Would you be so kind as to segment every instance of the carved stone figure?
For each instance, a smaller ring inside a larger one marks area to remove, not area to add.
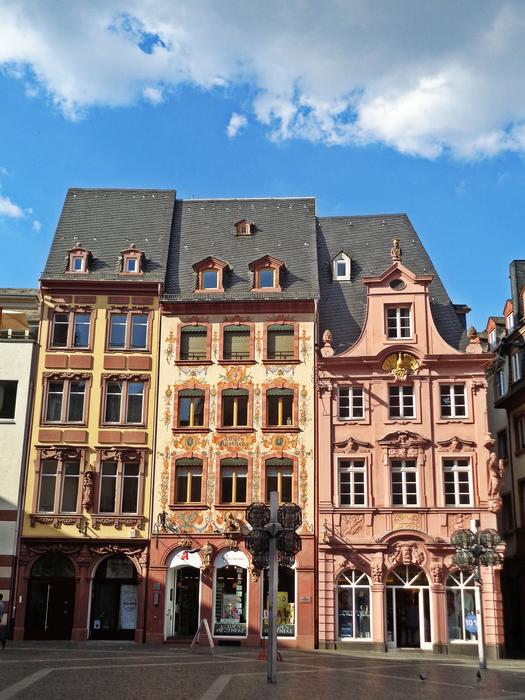
[[[88,510],[91,508],[93,500],[93,473],[90,471],[86,471],[83,478],[82,495],[82,505],[84,509]]]
[[[419,565],[423,563],[424,559],[424,555],[421,549],[415,543],[405,542],[398,542],[393,547],[389,555],[389,559],[392,564],[396,563],[406,565],[416,564]]]
[[[442,583],[443,575],[443,567],[440,561],[436,560],[432,562],[430,571],[432,579],[432,584],[438,584]]]
[[[402,251],[399,244],[400,244],[400,239],[395,238],[392,242],[393,244],[390,253],[393,261],[398,261],[401,259]]]
[[[382,583],[383,577],[383,567],[381,563],[376,561],[371,563],[370,569],[372,581],[375,583]]]
[[[332,347],[332,342],[333,338],[332,333],[329,329],[326,329],[323,334],[322,338],[325,345],[321,349],[321,355],[324,357],[330,357],[334,355],[334,351]]]
[[[204,572],[209,572],[212,568],[212,563],[213,547],[209,541],[206,541],[204,545],[201,550],[202,560],[201,570]]]
[[[489,498],[495,498],[499,497],[501,491],[505,469],[505,461],[499,458],[499,461],[495,452],[491,452],[487,463],[489,480],[488,493]]]

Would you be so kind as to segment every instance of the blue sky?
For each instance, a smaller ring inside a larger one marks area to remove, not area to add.
[[[468,321],[482,328],[489,314],[500,314],[508,294],[508,263],[515,258],[524,258],[525,51],[521,40],[525,26],[525,7],[520,2],[472,3],[438,3],[441,11],[433,17],[431,5],[401,0],[394,15],[389,2],[327,2],[321,19],[311,1],[280,3],[267,0],[276,22],[263,26],[260,5],[236,2],[151,3],[115,0],[70,3],[67,14],[53,1],[0,0],[0,231],[4,253],[0,259],[0,286],[35,286],[43,268],[67,187],[174,187],[181,197],[230,197],[315,195],[319,215],[407,212],[434,261],[453,301],[473,307]]]

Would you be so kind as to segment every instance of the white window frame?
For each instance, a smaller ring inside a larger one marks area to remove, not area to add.
[[[75,255],[73,255],[71,261],[71,271],[76,273],[83,272],[84,272],[85,262],[85,256]],[[76,262],[80,260],[80,267],[76,267]]]
[[[389,420],[411,420],[416,419],[416,400],[414,388],[414,385],[389,385],[388,390],[388,394]],[[392,416],[392,390],[399,390],[399,416]],[[405,390],[410,390],[412,401],[412,415],[407,415],[408,406],[405,406],[404,400],[408,397],[409,392]]]
[[[505,393],[505,375],[502,367],[496,371],[496,388],[497,398],[501,398]]]
[[[518,351],[514,351],[510,356],[510,374],[512,383],[518,382],[521,378],[521,353]]]
[[[332,260],[332,269],[333,279],[339,281],[351,281],[351,260],[345,253],[341,252]],[[338,264],[342,262],[345,266],[345,271],[343,274],[339,274],[338,269]]]
[[[365,416],[364,395],[364,391],[362,386],[339,385],[338,388],[338,416],[339,420],[363,420]],[[356,409],[355,400],[360,398],[361,406],[360,408],[361,414],[357,416]],[[344,407],[342,405],[342,399],[348,399],[348,406]],[[343,415],[343,408],[347,409],[349,415]],[[342,396],[342,392],[349,392],[347,397]]]
[[[391,495],[392,507],[397,508],[401,507],[406,508],[414,508],[419,507],[419,482],[418,465],[416,460],[395,459],[397,460],[391,460],[390,465]],[[393,473],[401,473],[402,495],[402,503],[394,504],[393,477]],[[408,498],[406,473],[415,474],[416,503],[407,503]],[[395,462],[399,462],[401,466],[394,466]],[[410,462],[410,466],[406,465]]]
[[[468,418],[468,408],[466,387],[466,383],[452,383],[450,384],[440,384],[440,411],[441,419],[445,420],[455,418],[465,419]],[[458,388],[463,388],[463,404],[464,414],[458,414],[458,406],[456,401],[457,395],[455,390]],[[450,401],[450,416],[443,415],[443,410],[444,406],[443,402],[444,394],[447,394]],[[444,391],[448,386],[448,392]]]
[[[514,327],[514,317],[513,312],[512,312],[505,316],[505,325],[507,333],[511,333],[513,331]]]
[[[498,338],[497,337],[497,329],[495,328],[489,332],[488,336],[488,340],[489,348],[492,349],[496,347]]]
[[[448,591],[460,591],[461,601],[461,617],[462,625],[461,630],[462,634],[460,639],[452,639],[449,637],[448,620],[447,623],[447,640],[449,644],[478,644],[477,639],[467,639],[465,627],[465,592],[471,593],[475,602],[475,590],[474,573],[461,572],[457,571],[452,571],[447,578],[445,585],[445,596]],[[449,581],[452,577],[456,585],[450,585]]]
[[[413,326],[412,309],[411,305],[402,305],[398,306],[387,306],[385,312],[386,335],[389,340],[405,340],[413,338]],[[402,309],[404,311],[408,311],[408,335],[402,335],[402,330],[403,328],[401,314]],[[392,329],[395,334],[390,333],[391,330],[389,321],[391,317],[395,322],[395,327]]]
[[[442,462],[443,482],[444,507],[458,507],[462,508],[472,506],[473,502],[472,466],[470,458],[443,458]],[[460,497],[460,488],[459,474],[467,473],[468,477],[468,493],[469,499],[467,503],[462,503]],[[451,473],[454,475],[453,484],[453,489],[454,503],[447,503],[447,498],[445,476],[446,473]],[[448,461],[452,464],[447,464]],[[462,464],[466,462],[468,464]]]
[[[138,262],[137,258],[133,257],[129,257],[127,258],[126,259],[126,272],[132,273],[136,273],[138,270]]]
[[[363,508],[367,507],[367,461],[363,458],[354,459],[342,458],[338,458],[338,477],[339,499],[339,504],[341,508]],[[350,503],[342,503],[342,485],[341,478],[342,474],[350,474],[349,485],[349,492],[348,494]],[[363,503],[356,503],[356,485],[355,474],[363,474]],[[342,466],[346,461],[349,465]]]
[[[336,586],[336,617],[335,624],[338,641],[349,641],[372,642],[373,618],[371,583],[367,574],[358,569],[352,570],[347,570],[340,573]],[[339,589],[345,589],[352,592],[352,619],[353,637],[341,637],[339,634]],[[368,637],[360,637],[355,635],[357,614],[356,605],[356,594],[361,590],[368,590],[369,607],[368,616],[369,616],[370,632]]]

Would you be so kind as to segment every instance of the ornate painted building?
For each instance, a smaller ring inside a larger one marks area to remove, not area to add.
[[[320,289],[320,329],[323,341],[317,368],[318,407],[317,411],[318,527],[319,645],[326,648],[351,646],[374,650],[412,647],[444,652],[477,653],[473,577],[457,571],[452,564],[451,533],[478,519],[482,528],[496,528],[496,513],[501,507],[499,471],[494,471],[494,438],[488,433],[485,372],[493,356],[484,353],[474,330],[468,336],[465,330],[466,307],[452,304],[414,229],[405,215],[319,219],[318,250]],[[483,605],[485,638],[489,654],[499,655],[503,642],[500,569],[483,568]]]
[[[173,190],[73,190],[68,192],[40,286],[43,305],[32,429],[30,439],[19,563],[16,616],[14,633],[15,639],[143,639],[146,577],[150,527],[150,503],[156,406],[156,383],[159,347],[159,299],[163,289],[175,194]]]
[[[312,648],[315,642],[314,439],[314,342],[317,284],[315,203],[314,199],[205,200],[177,201],[162,310],[157,439],[153,510],[156,521],[150,548],[147,641],[188,640],[205,618],[217,643],[258,645],[266,630],[268,581],[251,567],[251,560],[244,546],[246,506],[253,501],[269,501],[269,492],[277,489],[281,501],[295,501],[303,508],[302,547],[293,569],[280,566],[278,628],[281,645]]]

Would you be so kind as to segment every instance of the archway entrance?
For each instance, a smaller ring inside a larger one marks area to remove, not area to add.
[[[420,567],[413,565],[400,565],[389,573],[386,583],[386,610],[387,646],[391,648],[431,648],[430,595],[428,580],[424,572]]]
[[[133,640],[135,634],[137,614],[137,574],[136,569],[131,560],[123,556],[111,556],[102,561],[98,567],[93,581],[91,603],[90,639],[102,639]]]
[[[199,555],[194,552],[183,551],[175,554],[171,562],[167,573],[165,635],[165,639],[177,639],[193,636],[197,630],[199,622],[200,567],[201,561]]]
[[[37,560],[32,568],[29,585],[25,625],[25,639],[70,640],[73,620],[75,597],[75,571],[72,563],[65,555],[58,553],[50,553],[44,555]]]

